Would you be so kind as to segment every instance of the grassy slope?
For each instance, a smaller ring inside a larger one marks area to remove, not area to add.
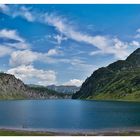
[[[121,100],[136,101],[140,101],[140,70],[138,69],[139,70],[131,71],[126,71],[116,74],[113,79],[109,82],[108,83],[100,92],[93,93],[93,95],[88,97],[87,99],[106,100]]]
[[[38,132],[28,131],[14,130],[0,130],[0,136],[53,136],[54,134],[55,133],[47,132]]]
[[[86,80],[82,85],[80,90],[75,94],[74,94],[72,98],[75,99],[88,99],[107,100],[123,100],[140,101],[140,48],[139,48],[133,52],[130,56],[128,56],[126,60],[120,60],[115,62],[111,64],[106,67],[99,68],[98,70],[94,71],[92,75],[86,79]]]
[[[14,100],[12,99],[17,100],[15,99],[19,100],[18,99],[24,100],[22,99],[26,99],[28,98],[23,96],[20,94],[21,93],[17,94],[11,95],[13,96],[6,94],[8,95],[0,95],[0,100]]]

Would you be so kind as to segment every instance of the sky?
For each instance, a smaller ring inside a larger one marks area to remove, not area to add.
[[[29,84],[43,85],[45,86],[54,84],[59,85],[72,85],[81,86],[84,80],[92,74],[98,68],[106,66],[111,63],[118,60],[123,60],[136,49],[140,47],[140,5],[106,5],[98,5],[94,4],[86,5],[79,4],[75,5],[69,4],[70,5],[60,4],[47,4],[41,5],[37,4],[33,5],[32,4],[26,5],[12,5],[0,4],[0,71],[15,75],[17,78],[21,79],[24,83]]]

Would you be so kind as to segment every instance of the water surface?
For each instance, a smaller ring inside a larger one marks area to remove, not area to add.
[[[140,127],[140,103],[128,102],[101,101],[94,101],[74,100],[16,100],[12,101],[0,101],[0,127],[26,128],[33,129],[59,130],[57,131],[65,130],[69,130],[67,131],[76,130],[78,131],[83,130],[81,131],[88,130],[95,130],[121,128],[131,128]]]

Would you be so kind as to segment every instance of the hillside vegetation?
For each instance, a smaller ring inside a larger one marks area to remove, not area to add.
[[[140,48],[139,48],[131,54],[126,60],[120,60],[111,64],[106,67],[99,68],[98,70],[94,71],[92,75],[88,78],[86,80],[82,85],[81,89],[73,95],[72,99],[89,99],[108,100],[129,100],[140,101]]]

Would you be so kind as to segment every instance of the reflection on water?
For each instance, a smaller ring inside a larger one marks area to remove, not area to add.
[[[0,101],[0,126],[3,127],[29,128],[38,129],[45,129],[68,130],[88,130],[97,129],[112,128],[135,127],[139,127],[140,125],[140,103],[124,102],[109,102],[103,101],[105,102],[94,101],[72,100],[15,100],[13,101]]]

